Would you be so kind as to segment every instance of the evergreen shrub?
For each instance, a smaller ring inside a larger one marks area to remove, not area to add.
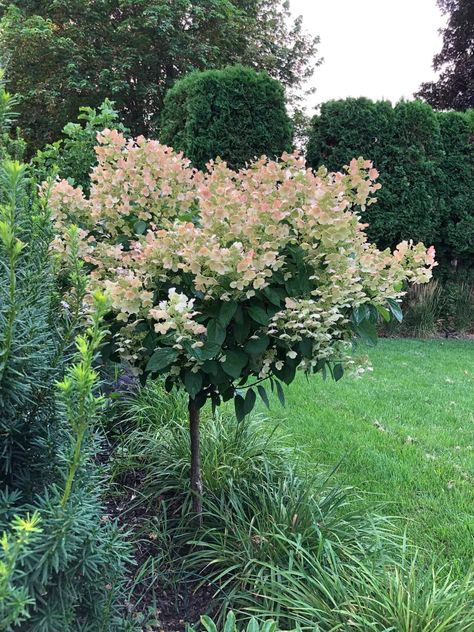
[[[208,161],[219,157],[227,162],[231,168],[238,169],[255,158],[264,155],[273,158],[292,148],[292,123],[286,111],[283,86],[264,72],[258,72],[240,65],[223,69],[192,73],[177,82],[166,94],[159,137],[162,142],[185,154],[197,168],[203,169]]]
[[[14,162],[4,162],[0,168],[0,529],[2,535],[0,551],[0,626],[2,630],[21,630],[25,632],[94,632],[127,629],[120,605],[128,548],[116,525],[104,513],[101,496],[103,477],[94,459],[101,443],[95,429],[95,410],[97,377],[91,365],[95,354],[93,332],[97,328],[97,317],[88,333],[78,340],[78,351],[71,360],[72,345],[81,317],[77,307],[82,301],[82,267],[77,264],[69,280],[71,287],[66,303],[61,299],[56,282],[55,265],[50,253],[52,234],[47,198],[37,199],[35,183],[30,181],[26,167]],[[72,259],[79,240],[77,230],[70,228]],[[63,384],[60,398],[57,382]]]

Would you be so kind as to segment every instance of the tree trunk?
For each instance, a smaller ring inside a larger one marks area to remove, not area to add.
[[[192,495],[192,508],[198,526],[202,526],[202,494],[203,488],[201,475],[200,452],[199,423],[200,425],[200,412],[195,399],[190,398],[188,408],[189,414],[191,453],[191,469],[190,480]]]

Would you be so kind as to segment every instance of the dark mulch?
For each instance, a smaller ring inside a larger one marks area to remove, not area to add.
[[[106,502],[105,520],[117,520],[133,544],[134,552],[134,564],[129,568],[128,586],[130,593],[129,601],[126,605],[132,617],[142,628],[143,632],[184,632],[186,625],[198,622],[201,614],[212,612],[212,590],[209,586],[198,587],[199,579],[180,578],[179,573],[172,567],[173,561],[163,561],[160,547],[156,535],[150,527],[155,514],[145,506],[137,502],[141,483],[141,473],[128,474],[117,489],[117,494]],[[154,578],[149,575],[140,581],[140,570],[150,557],[158,560],[159,575]]]

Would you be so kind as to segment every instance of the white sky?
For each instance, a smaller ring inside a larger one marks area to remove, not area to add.
[[[290,0],[290,7],[294,15],[303,15],[305,29],[312,34],[320,35],[319,56],[324,58],[324,62],[316,69],[310,85],[316,87],[316,93],[307,98],[307,107],[310,114],[318,103],[331,99],[365,96],[375,100],[384,98],[395,102],[403,97],[411,98],[422,82],[436,78],[431,66],[433,55],[441,49],[442,40],[437,31],[446,21],[438,9],[436,0]]]

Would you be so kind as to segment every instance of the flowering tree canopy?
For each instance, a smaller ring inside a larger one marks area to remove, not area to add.
[[[89,199],[66,181],[56,183],[49,195],[59,234],[55,244],[60,253],[68,255],[68,224],[77,223],[81,232],[81,255],[91,268],[91,286],[105,288],[115,315],[115,339],[119,355],[144,375],[166,375],[166,387],[184,386],[197,410],[210,398],[215,406],[233,397],[238,418],[252,410],[258,393],[267,404],[267,394],[261,382],[267,378],[283,400],[282,382],[290,384],[298,368],[307,372],[330,372],[338,380],[346,369],[363,371],[350,354],[356,337],[374,340],[376,319],[402,318],[399,303],[405,282],[421,283],[429,281],[434,264],[434,250],[403,241],[394,252],[380,251],[368,242],[357,212],[375,201],[377,171],[362,158],[352,160],[342,173],[312,172],[298,154],[284,154],[279,162],[262,158],[239,172],[232,171],[222,162],[210,163],[206,173],[191,168],[188,160],[158,142],[144,139],[127,140],[117,131],[106,130],[98,136],[97,158]]]

